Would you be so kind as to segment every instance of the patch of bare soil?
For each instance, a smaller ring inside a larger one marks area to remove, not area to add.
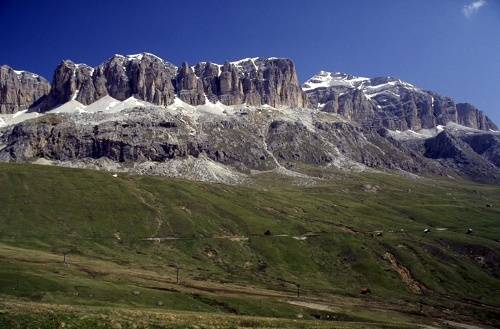
[[[383,258],[390,262],[392,269],[397,272],[400,276],[402,280],[407,286],[411,291],[417,294],[422,294],[422,289],[420,285],[412,276],[409,270],[397,261],[394,255],[386,251]]]

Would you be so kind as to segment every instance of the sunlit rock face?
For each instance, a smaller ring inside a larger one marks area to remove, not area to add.
[[[37,105],[42,98],[49,93],[50,85],[48,81],[38,75],[24,71],[17,71],[6,65],[0,66],[0,114],[10,114],[25,110]]]

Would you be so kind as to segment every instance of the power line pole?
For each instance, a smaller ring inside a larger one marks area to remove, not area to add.
[[[168,266],[170,266],[175,268],[176,270],[176,284],[179,284],[180,282],[180,271],[181,267],[177,263],[173,263]]]
[[[65,265],[65,266],[69,266],[68,259],[69,251],[65,251],[64,253],[63,251],[63,261]]]

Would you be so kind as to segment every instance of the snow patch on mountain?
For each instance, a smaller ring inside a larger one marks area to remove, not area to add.
[[[144,55],[142,53],[140,54],[135,54],[127,55],[126,57],[131,60],[142,60],[142,59]]]
[[[259,69],[263,64],[266,60],[272,60],[281,59],[277,57],[262,58],[260,57],[254,57],[250,58],[245,58],[235,61],[229,63],[235,66],[240,70],[244,72],[248,72],[253,70],[258,71]]]
[[[126,56],[128,59],[133,60],[142,60],[144,56],[148,56],[153,57],[162,61],[163,62],[164,60],[158,56],[154,54],[146,52],[141,52],[143,53],[135,54],[131,54]]]
[[[420,89],[410,83],[390,77],[372,78],[354,76],[339,72],[334,72],[320,71],[319,73],[308,80],[302,85],[303,92],[309,92],[319,88],[327,88],[336,87],[340,90],[343,86],[347,89],[355,89],[360,90],[370,99],[378,96],[382,94],[386,94],[390,96],[399,98],[400,96],[398,89],[401,88],[410,89],[414,91],[420,91]]]
[[[77,95],[78,97],[79,90],[78,89],[76,90],[75,91],[71,99],[72,100],[76,100]]]
[[[257,71],[258,70],[258,66],[256,62],[259,58],[260,57],[256,57],[252,58],[246,58],[231,62],[229,63],[235,66],[239,69],[245,71],[249,71],[253,70]]]
[[[141,52],[143,53],[132,54],[126,55],[118,54],[114,54],[112,58],[114,57],[118,57],[123,58],[129,60],[141,60],[145,57],[143,56],[149,56],[154,57],[162,61],[164,61],[163,59],[158,56],[151,53],[145,52]]]
[[[259,59],[259,57],[254,57],[252,58],[248,58],[238,59],[240,60],[230,62],[230,64],[232,64],[236,66],[240,66],[244,63],[250,62],[254,63],[255,61]]]
[[[148,57],[152,57],[158,60],[162,63],[167,67],[169,67],[173,70],[177,70],[177,66],[176,66],[171,63],[166,61],[160,57],[154,54],[146,52],[143,52],[143,53],[124,55],[119,54],[115,54],[110,58],[106,61],[109,62],[115,58],[120,58],[120,63],[121,65],[125,71],[127,70],[127,66],[126,64],[130,62],[141,62],[146,56]]]
[[[307,92],[307,91],[312,90],[319,88],[337,87],[340,86],[351,88],[357,88],[362,85],[362,83],[370,80],[369,78],[352,76],[344,73],[336,72],[335,73],[324,71],[320,71],[319,73],[308,80],[303,84],[302,89]]]
[[[13,71],[17,76],[19,80],[23,75],[29,75],[33,77],[34,78],[39,78],[40,76],[31,72],[26,71],[22,70],[13,70]]]

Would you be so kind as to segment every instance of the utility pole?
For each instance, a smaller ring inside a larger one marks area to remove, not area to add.
[[[173,263],[168,266],[170,266],[175,268],[176,270],[176,284],[179,284],[180,282],[180,277],[179,279],[180,274],[180,270],[181,268],[178,263]]]
[[[300,284],[298,283],[296,283],[297,291],[297,298],[301,297],[300,296]]]

